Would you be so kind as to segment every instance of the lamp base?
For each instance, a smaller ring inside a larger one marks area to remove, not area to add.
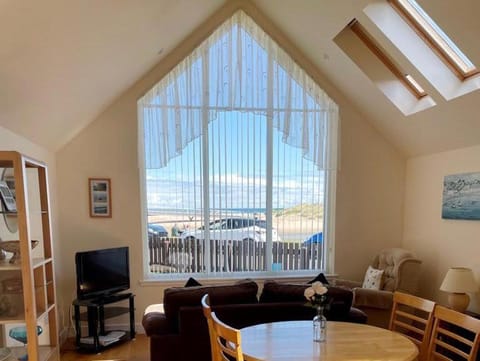
[[[448,298],[448,302],[451,308],[456,311],[461,312],[465,312],[469,304],[470,300],[470,298],[468,294],[464,293],[449,293]]]

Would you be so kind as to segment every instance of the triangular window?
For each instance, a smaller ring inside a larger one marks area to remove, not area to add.
[[[307,73],[243,11],[238,10],[140,99],[138,103],[142,162],[142,177],[145,181],[145,207],[148,224],[160,223],[173,238],[160,237],[152,231],[149,235],[150,273],[197,273],[298,271],[313,269],[327,269],[328,226],[334,216],[327,204],[333,204],[333,180],[337,166],[338,107]]]

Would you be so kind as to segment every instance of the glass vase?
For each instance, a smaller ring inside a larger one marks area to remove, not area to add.
[[[324,308],[320,306],[321,307],[317,307],[317,314],[313,319],[313,341],[318,342],[324,342],[326,339],[326,334],[327,320],[323,313],[324,309]]]

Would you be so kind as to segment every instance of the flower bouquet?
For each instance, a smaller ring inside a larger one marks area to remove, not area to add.
[[[324,308],[327,304],[328,298],[328,288],[320,282],[314,282],[311,287],[309,287],[304,291],[304,295],[307,300],[306,305],[312,307],[316,308],[317,314],[313,320],[313,340],[316,342],[324,342],[326,338],[326,332],[327,320],[323,314]]]
[[[327,294],[328,292],[328,288],[318,281],[313,283],[310,287],[306,288],[304,292],[304,295],[307,300],[306,305],[315,308],[324,307],[327,303],[328,298]]]

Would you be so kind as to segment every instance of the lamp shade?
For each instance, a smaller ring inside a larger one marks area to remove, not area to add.
[[[439,289],[446,292],[455,293],[477,292],[479,288],[474,278],[472,270],[468,268],[458,267],[454,267],[449,269]]]

